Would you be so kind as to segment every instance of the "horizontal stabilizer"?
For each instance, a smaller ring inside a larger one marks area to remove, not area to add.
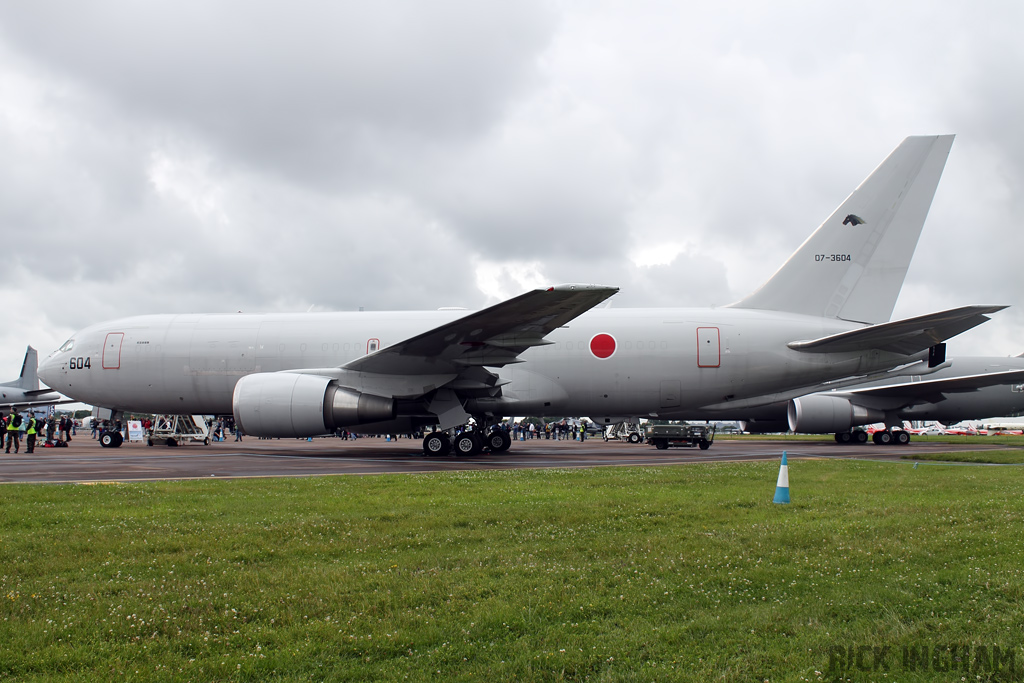
[[[23,391],[23,395],[34,399],[35,398],[52,395],[56,399],[61,398],[61,395],[48,388],[42,388],[40,389]]]
[[[837,353],[862,351],[874,349],[907,355],[918,353],[989,320],[987,315],[1007,308],[1007,306],[968,306],[904,320],[874,325],[813,340],[789,342],[788,347],[798,351],[814,353]]]

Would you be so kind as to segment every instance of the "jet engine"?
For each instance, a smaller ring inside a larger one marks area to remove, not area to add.
[[[837,396],[821,395],[811,395],[794,399],[788,406],[788,420],[790,429],[794,432],[807,433],[829,433],[845,431],[855,426],[884,421],[885,412],[854,404],[849,399]]]
[[[362,393],[336,385],[327,377],[295,373],[256,373],[239,378],[234,390],[232,403],[235,422],[246,435],[273,437],[305,437],[332,433],[338,428],[394,419],[396,412],[396,403],[394,399]]]

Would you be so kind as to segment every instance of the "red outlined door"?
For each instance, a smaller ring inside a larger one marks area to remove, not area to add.
[[[102,369],[120,369],[120,364],[121,347],[123,341],[124,333],[107,333],[104,344],[102,358]]]
[[[697,327],[697,361],[698,367],[705,368],[715,368],[720,367],[720,335],[719,328],[713,327]]]
[[[380,343],[379,339],[372,338],[367,341],[367,354],[375,353],[380,347]]]

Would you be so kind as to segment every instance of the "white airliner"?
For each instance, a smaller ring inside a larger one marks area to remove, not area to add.
[[[1024,416],[1024,356],[1012,357],[955,357],[949,360],[948,365],[927,376],[911,375],[848,385],[758,407],[694,412],[688,419],[741,421],[743,430],[754,433],[790,431],[802,433],[833,433],[838,443],[863,442],[868,440],[867,432],[857,428],[883,422],[887,429],[875,431],[871,439],[878,444],[907,444],[911,439],[911,432],[902,429],[904,420],[931,421],[953,424],[967,420],[981,420],[995,416]]]
[[[457,454],[507,450],[509,436],[491,428],[504,416],[525,415],[653,416],[670,418],[745,401],[762,406],[782,392],[850,377],[864,377],[894,369],[924,375],[944,363],[943,341],[981,323],[1004,306],[970,306],[888,323],[954,137],[950,136],[907,137],[759,290],[735,304],[719,309],[594,309],[619,290],[599,285],[564,285],[532,291],[480,311],[306,313],[302,314],[150,315],[105,322],[79,331],[45,361],[39,373],[50,386],[82,402],[124,412],[231,414],[247,435],[301,438],[346,429],[373,433],[404,432],[436,427],[423,441],[426,454],[446,454],[454,444],[446,432],[474,420],[476,428],[454,437]],[[110,433],[102,440],[106,446],[120,445],[120,434]]]

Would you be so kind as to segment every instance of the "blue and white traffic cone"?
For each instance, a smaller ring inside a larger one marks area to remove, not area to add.
[[[782,457],[774,500],[773,502],[777,504],[790,504],[788,468],[786,452],[783,452]]]

